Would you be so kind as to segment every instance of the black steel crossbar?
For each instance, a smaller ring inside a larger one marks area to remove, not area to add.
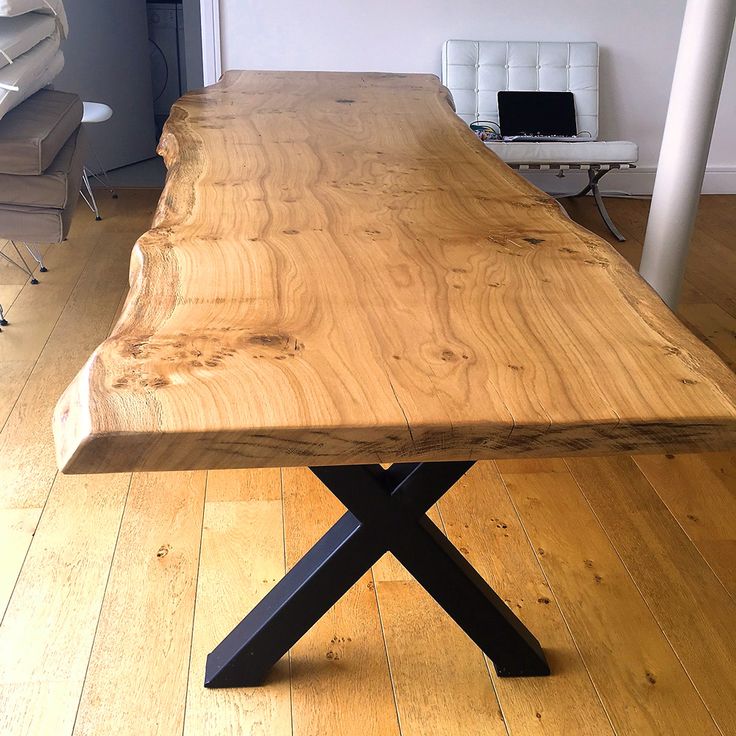
[[[444,462],[436,463],[396,464],[385,470],[377,465],[314,467],[312,471],[348,509],[341,518],[207,657],[205,686],[213,688],[261,685],[271,667],[312,627],[385,552],[391,552],[493,662],[499,677],[546,676],[550,670],[538,641],[429,518],[425,512],[454,485],[474,463],[470,462]]]

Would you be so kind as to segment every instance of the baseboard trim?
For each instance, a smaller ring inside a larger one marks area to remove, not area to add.
[[[627,193],[632,195],[647,196],[652,194],[656,171],[656,167],[639,167],[628,170],[611,170],[601,182],[601,189]],[[706,169],[702,194],[736,194],[736,167],[713,166]],[[582,187],[581,183],[587,181],[587,172],[566,171],[564,179],[555,179],[554,187],[550,187],[550,177],[557,172],[528,171],[523,173],[531,181],[542,189],[553,189],[560,192],[572,192]]]

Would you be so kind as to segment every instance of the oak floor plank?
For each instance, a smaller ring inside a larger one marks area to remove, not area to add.
[[[184,736],[201,736],[205,734],[243,733],[252,736],[284,736],[291,733],[291,709],[288,658],[276,665],[266,683],[257,688],[207,689],[203,687],[206,656],[284,575],[284,549],[280,470],[211,471],[208,476],[194,626]]]
[[[490,670],[506,722],[512,735],[530,733],[565,736],[572,734],[613,734],[612,727],[585,666],[499,475],[492,463],[477,463],[439,503],[448,537],[539,640],[547,656],[553,675],[545,678],[498,678],[491,664]]]
[[[0,283],[0,304],[3,308],[7,319],[11,306],[24,287],[24,285],[14,284],[6,284]]]
[[[374,567],[373,572],[402,736],[414,736],[477,733],[497,734],[505,736],[507,732],[483,654],[478,648],[399,562],[389,552]],[[427,515],[444,531],[444,525],[438,508],[435,504]]]
[[[28,283],[29,279],[28,275],[14,265],[9,263],[5,258],[0,258],[0,285],[13,286],[21,288]],[[4,240],[0,248],[0,252],[11,258],[14,262],[19,263],[20,261],[11,241]],[[38,265],[28,252],[23,245],[19,243],[18,248],[25,259],[27,264],[33,273],[38,273]],[[48,244],[41,244],[36,247],[41,255],[45,256],[53,246]]]
[[[732,599],[630,457],[621,456],[609,458],[575,459],[568,462],[574,477],[617,551],[640,592],[722,732],[729,735],[736,734],[733,711],[736,700],[736,644],[733,633],[736,616],[736,602]]]
[[[128,236],[113,237],[89,260],[68,297],[52,332],[35,357],[31,354],[22,364],[33,365],[0,434],[0,544],[4,553],[0,565],[0,612],[4,611],[45,502],[57,472],[51,428],[54,395],[59,393],[86,359],[90,351],[108,332],[122,292],[131,245]],[[7,388],[4,381],[0,402],[11,400],[18,385],[12,380]],[[25,332],[34,333],[33,325],[13,325],[23,341]],[[9,328],[0,337],[0,345],[5,339]]]
[[[523,474],[545,472],[568,472],[567,466],[563,458],[532,458],[528,459],[517,459],[501,460],[495,461],[499,471],[505,475],[510,474]]]
[[[507,732],[482,652],[416,581],[377,581],[378,596],[402,736],[459,736],[470,733],[505,736]]]
[[[621,734],[700,736],[720,733],[682,666],[570,474],[564,472],[504,476],[504,480],[571,632],[616,731]]]
[[[0,624],[4,615],[14,587],[26,556],[28,548],[35,532],[40,515],[40,509],[36,508],[0,509]]]
[[[22,288],[7,315],[10,324],[0,335],[0,371],[3,376],[3,391],[0,395],[0,428],[4,425],[14,405],[57,322],[97,243],[96,238],[84,238],[75,243],[74,257],[70,257],[60,249],[52,250],[46,259],[49,272],[43,275],[43,281],[37,285]]]
[[[706,303],[702,304],[683,304],[679,306],[678,312],[688,326],[708,345],[723,358],[732,369],[736,369],[736,317],[728,313],[716,304]]]
[[[0,629],[0,732],[5,736],[64,736],[71,733],[88,662],[130,479],[129,474],[111,476],[57,477]]]
[[[0,468],[0,508],[42,505],[56,471],[51,422],[53,407],[48,397],[61,391],[68,380],[85,361],[101,336],[107,335],[124,288],[121,284],[125,278],[131,245],[127,236],[105,242],[104,251],[79,272],[77,285],[67,294],[59,287],[64,296],[64,308],[48,340],[36,347],[38,354],[33,360],[33,369],[19,396],[15,411],[11,413],[0,435],[0,453],[7,460]],[[36,326],[28,324],[14,327],[13,336],[36,333]],[[24,467],[24,474],[19,474],[13,470],[17,467]],[[6,332],[2,333],[0,345],[4,344]]]
[[[293,736],[336,736],[348,733],[352,736],[389,736],[400,734],[372,575],[369,570],[348,592],[290,651]],[[307,468],[283,469],[283,489],[287,567],[293,566],[344,511],[343,507]]]
[[[636,457],[635,462],[679,524],[732,596],[736,599],[736,492],[729,487],[728,455],[661,455]]]
[[[202,525],[206,474],[202,472],[134,474],[115,552],[74,730],[76,736],[119,733],[122,724],[126,734],[172,736],[183,731],[196,586],[196,580]]]

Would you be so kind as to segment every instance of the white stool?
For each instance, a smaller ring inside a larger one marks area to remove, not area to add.
[[[81,192],[83,199],[95,215],[96,220],[102,220],[91,186],[90,177],[97,179],[101,184],[110,190],[113,198],[118,198],[112,186],[107,172],[102,165],[94,148],[90,145],[90,150],[93,154],[99,169],[99,173],[91,172],[84,166],[82,179],[84,188]],[[84,101],[82,123],[87,124],[103,123],[111,118],[113,111],[111,107],[103,103]]]

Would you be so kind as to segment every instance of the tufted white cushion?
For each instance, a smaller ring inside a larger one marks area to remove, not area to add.
[[[534,91],[572,91],[575,99],[578,132],[588,131],[594,141],[598,135],[598,44],[593,42],[512,42],[447,40],[443,47],[442,79],[453,95],[458,115],[468,123],[478,120],[498,121],[497,93],[501,90]]]

